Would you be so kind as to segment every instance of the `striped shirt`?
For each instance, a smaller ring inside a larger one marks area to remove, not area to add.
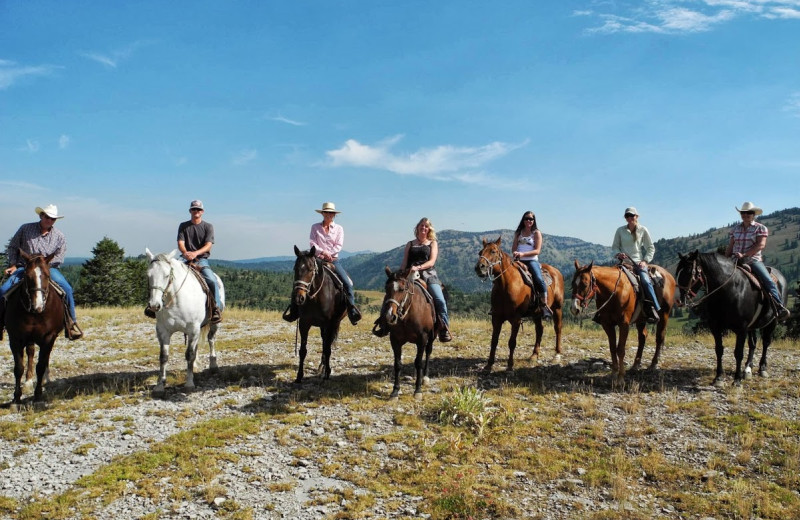
[[[21,226],[9,242],[7,252],[9,266],[15,266],[22,267],[24,263],[19,252],[23,250],[30,255],[38,255],[47,256],[56,253],[50,263],[50,267],[59,268],[64,261],[67,245],[65,235],[53,226],[47,234],[43,234],[39,222],[33,222]]]
[[[739,223],[732,227],[729,236],[733,241],[732,253],[744,253],[757,242],[760,237],[766,237],[769,235],[768,228],[764,225],[754,221],[751,225],[745,228],[744,223]],[[757,254],[752,255],[751,259],[758,261],[762,261],[762,255],[760,250]]]

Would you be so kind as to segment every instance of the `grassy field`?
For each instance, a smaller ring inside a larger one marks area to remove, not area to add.
[[[316,465],[326,476],[348,482],[365,492],[333,491],[318,500],[338,504],[329,518],[378,518],[375,503],[402,519],[403,496],[418,496],[417,512],[435,518],[750,518],[779,519],[800,518],[800,384],[800,357],[796,343],[779,341],[770,348],[770,377],[750,379],[740,386],[712,387],[714,355],[711,336],[684,336],[678,323],[671,327],[658,371],[629,372],[624,387],[612,387],[605,335],[590,322],[565,328],[561,362],[553,363],[553,330],[546,329],[542,358],[530,360],[533,326],[526,326],[521,335],[513,374],[502,371],[508,352],[504,330],[493,374],[483,375],[490,334],[489,321],[452,319],[455,342],[435,345],[424,399],[413,400],[413,380],[405,378],[400,400],[390,400],[392,355],[388,340],[369,335],[373,315],[356,327],[345,324],[333,353],[331,380],[322,383],[312,375],[319,359],[319,339],[315,333],[307,362],[311,377],[300,389],[292,385],[296,370],[294,327],[282,323],[277,312],[227,311],[218,342],[220,373],[200,372],[196,392],[182,393],[185,366],[180,349],[172,349],[167,398],[179,396],[187,402],[173,419],[180,431],[109,459],[56,494],[45,496],[0,492],[0,513],[9,518],[103,518],[102,508],[131,492],[172,503],[194,499],[209,502],[226,490],[219,480],[226,466],[245,458],[240,447],[247,437],[267,433],[296,459]],[[27,460],[47,443],[57,442],[59,429],[89,424],[100,434],[105,428],[136,437],[136,427],[125,408],[153,400],[148,390],[155,382],[159,356],[153,325],[137,309],[80,309],[86,340],[72,343],[59,339],[52,361],[52,382],[46,389],[46,407],[0,408],[0,434],[5,462],[1,472],[14,472],[13,460]],[[275,504],[268,499],[259,505],[233,499],[216,512],[219,517],[245,519],[268,517]],[[213,393],[226,392],[231,400],[247,390],[248,414],[225,402],[197,412],[191,403]],[[9,402],[13,391],[10,354],[5,350],[0,378],[0,401]],[[330,410],[342,408],[356,424],[387,423],[385,428],[340,429]],[[90,437],[70,448],[70,457],[91,457],[97,446]],[[289,480],[263,484],[274,496],[291,492],[299,483]],[[310,436],[301,432],[310,419],[327,434]],[[412,375],[413,348],[406,345],[404,374]],[[725,353],[725,369],[730,378],[734,364],[732,347]],[[642,362],[647,367],[654,349],[650,341]],[[631,363],[636,347],[629,345],[627,358]]]

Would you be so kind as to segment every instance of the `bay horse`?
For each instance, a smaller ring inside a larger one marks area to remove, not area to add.
[[[501,236],[495,241],[482,240],[483,244],[475,270],[479,277],[492,280],[491,302],[492,332],[489,358],[482,372],[490,373],[495,360],[497,344],[503,323],[508,321],[512,327],[508,342],[509,354],[506,371],[512,371],[514,366],[514,354],[519,330],[524,317],[532,316],[535,326],[535,342],[532,357],[539,356],[543,330],[541,311],[537,310],[531,315],[529,308],[535,295],[530,286],[526,284],[516,264],[509,255],[500,248]],[[548,274],[552,282],[548,289],[548,305],[552,311],[552,318],[555,335],[556,362],[560,361],[561,351],[561,340],[563,316],[564,284],[563,276],[559,270],[550,265],[541,263],[542,272]]]
[[[401,370],[401,362],[402,346],[407,343],[414,343],[418,347],[414,363],[416,375],[414,398],[419,400],[422,395],[421,386],[428,381],[428,365],[434,342],[438,332],[435,308],[433,302],[426,295],[418,271],[402,270],[393,273],[387,265],[385,271],[387,275],[384,304],[381,312],[389,329],[389,335],[394,357],[394,385],[390,398],[397,398],[400,390],[399,378]]]
[[[297,258],[294,265],[294,280],[292,298],[298,309],[298,326],[301,342],[299,354],[299,363],[295,385],[301,384],[304,376],[304,364],[307,353],[307,342],[309,329],[313,326],[319,327],[322,341],[322,354],[320,368],[323,380],[328,380],[331,374],[330,361],[332,347],[338,337],[341,321],[347,312],[347,300],[345,292],[334,272],[326,267],[316,255],[316,249],[313,245],[309,251],[300,251],[295,244],[294,249]]]
[[[34,402],[43,401],[43,383],[47,376],[51,352],[57,337],[65,325],[65,306],[56,288],[51,285],[51,281],[49,264],[55,253],[45,257],[41,255],[30,255],[20,249],[20,255],[25,261],[25,272],[19,285],[7,295],[5,322],[14,363],[15,387],[13,401],[15,405],[21,404],[22,387],[21,380],[25,371],[24,356],[28,355],[26,387],[30,381],[35,345],[39,345],[39,354],[36,366],[36,383],[34,391]]]
[[[157,337],[160,345],[160,363],[158,379],[152,391],[154,396],[163,396],[165,392],[167,366],[172,335],[177,332],[184,333],[185,357],[187,363],[185,389],[195,389],[194,373],[197,369],[197,348],[200,337],[205,333],[209,346],[209,368],[213,371],[218,369],[215,345],[219,323],[209,323],[210,311],[207,295],[197,273],[191,273],[192,268],[178,258],[180,252],[176,249],[167,254],[154,255],[146,247],[146,254],[149,264],[147,271],[149,299],[147,309],[155,313]],[[221,279],[217,275],[217,282],[221,303],[220,312],[225,309],[225,290]]]
[[[702,321],[707,324],[714,338],[717,363],[715,377],[712,384],[720,387],[723,383],[722,357],[724,352],[723,332],[730,329],[736,336],[734,355],[736,362],[734,384],[740,384],[742,379],[750,378],[756,343],[755,330],[761,330],[762,354],[759,365],[759,375],[767,378],[767,352],[777,325],[776,312],[770,297],[752,283],[748,275],[738,268],[734,260],[718,253],[700,253],[696,250],[685,256],[680,254],[676,274],[680,292],[680,302],[697,309]],[[769,268],[775,279],[782,298],[786,302],[788,288],[785,277],[777,269]],[[749,346],[748,356],[743,375],[741,366],[744,354],[744,344],[747,339]],[[701,286],[704,290],[704,295],[697,298],[697,292]]]
[[[636,290],[620,266],[594,266],[594,262],[581,266],[576,258],[574,263],[575,269],[571,284],[572,300],[570,311],[574,316],[579,316],[594,298],[597,307],[593,320],[601,325],[607,336],[612,362],[612,374],[616,383],[624,383],[625,367],[624,360],[627,340],[631,324],[635,324],[638,334],[638,347],[632,370],[636,370],[640,367],[643,350],[647,337],[646,316],[641,299],[637,297]],[[656,370],[664,343],[668,321],[673,302],[676,283],[672,275],[662,267],[650,264],[649,271],[660,307],[659,318],[656,328],[656,349],[648,370]],[[663,285],[655,282],[657,278],[663,279]]]

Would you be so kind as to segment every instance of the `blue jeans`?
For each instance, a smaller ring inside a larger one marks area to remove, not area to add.
[[[219,292],[216,281],[216,277],[209,265],[208,259],[204,258],[196,258],[194,263],[201,267],[201,274],[206,282],[215,300],[217,308],[222,309]]]
[[[442,320],[449,329],[449,318],[446,303],[441,286],[440,284],[428,284],[427,288],[434,301],[434,305],[437,315],[441,316]]]
[[[73,290],[71,286],[57,268],[50,267],[50,273],[51,279],[64,291],[68,307],[69,313],[73,321],[77,321],[76,316]],[[23,267],[18,267],[0,287],[0,297],[4,297],[9,290],[17,283],[22,280],[25,270]]]
[[[340,264],[337,260],[333,261],[333,265],[337,274],[343,283],[344,289],[347,297],[348,303],[351,307],[355,307],[354,291],[352,283],[348,274],[344,268]]]
[[[762,261],[755,260],[751,260],[747,263],[750,267],[752,272],[761,283],[762,287],[766,288],[773,299],[776,303],[782,306],[783,304],[777,286],[770,276],[766,267]]]
[[[660,310],[660,306],[658,301],[650,278],[646,268],[644,269],[640,268],[637,262],[634,266],[634,271],[638,276],[641,283],[649,300],[653,303],[654,308],[658,313]]]
[[[547,287],[544,281],[540,263],[538,260],[522,260],[528,267],[533,279],[535,284],[543,298],[546,304],[547,298]]]

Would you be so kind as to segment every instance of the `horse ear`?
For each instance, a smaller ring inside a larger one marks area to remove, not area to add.
[[[588,269],[591,270],[593,268],[594,260],[592,260],[588,266]]]
[[[32,258],[31,255],[27,254],[24,250],[20,248],[19,251],[21,257],[27,262]]]
[[[316,246],[312,246],[310,249],[310,255],[315,257],[316,255]]]
[[[387,277],[391,276],[392,272],[389,266],[385,266],[385,271],[387,275]]]
[[[500,236],[499,236],[497,240],[494,242],[499,246],[501,243],[502,235]]]
[[[145,253],[147,258],[149,259],[147,260],[152,262],[152,261],[154,258],[154,256],[152,252],[146,247]]]
[[[681,261],[685,260],[687,258],[684,255],[679,252],[678,251],[678,256]]]
[[[174,258],[176,258],[179,253],[179,251],[178,249],[174,249],[167,255],[167,259],[170,260]]]
[[[49,265],[53,258],[56,256],[57,252],[54,252],[52,253],[46,257],[45,258],[45,263],[47,263]]]
[[[484,238],[482,236],[482,245],[485,247],[488,243],[488,241]]]
[[[575,259],[574,262],[575,269],[578,270],[580,267],[580,265],[577,259]]]
[[[294,251],[296,256],[301,256],[301,252],[297,246],[295,244],[294,247]]]

